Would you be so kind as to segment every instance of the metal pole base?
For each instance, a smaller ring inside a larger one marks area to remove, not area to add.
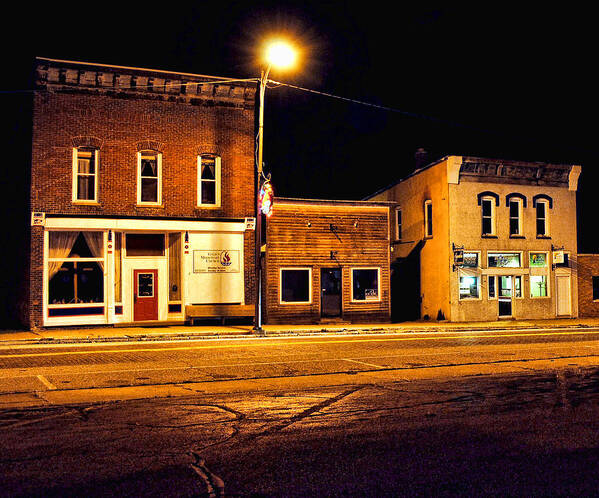
[[[254,326],[252,329],[252,333],[259,336],[266,336],[266,332],[262,327],[258,326]]]

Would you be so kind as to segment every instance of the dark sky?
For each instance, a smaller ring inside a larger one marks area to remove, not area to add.
[[[412,172],[415,152],[420,146],[428,151],[430,160],[449,154],[580,164],[584,167],[580,185],[580,252],[599,252],[599,238],[595,233],[594,196],[595,187],[597,94],[595,73],[597,46],[593,12],[571,8],[489,7],[487,2],[470,8],[420,2],[415,7],[379,3],[330,1],[224,2],[133,3],[62,3],[19,7],[11,20],[18,33],[3,41],[10,69],[3,79],[3,90],[23,89],[34,56],[38,56],[232,77],[256,77],[261,70],[257,55],[262,39],[270,33],[286,33],[304,50],[300,66],[294,73],[272,73],[272,79],[393,109],[384,110],[284,87],[267,90],[265,126],[265,163],[272,176],[276,195],[333,198],[360,198]],[[12,93],[2,93],[2,99],[13,99]]]

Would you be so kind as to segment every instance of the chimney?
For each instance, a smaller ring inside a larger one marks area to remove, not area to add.
[[[416,151],[414,155],[415,163],[415,168],[418,169],[422,168],[424,166],[428,163],[428,154],[426,150],[421,147],[416,150]]]

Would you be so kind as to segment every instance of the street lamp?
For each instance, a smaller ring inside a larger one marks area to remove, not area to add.
[[[262,250],[261,246],[262,236],[262,219],[259,193],[261,189],[263,170],[263,139],[264,117],[264,97],[270,71],[273,67],[281,69],[291,68],[294,64],[296,59],[296,52],[289,44],[280,40],[269,43],[266,47],[265,54],[266,69],[261,72],[259,95],[258,138],[257,142],[256,169],[257,174],[255,198],[256,202],[255,263],[256,277],[255,320],[254,329],[255,332],[262,334],[262,311],[261,307],[262,285]]]

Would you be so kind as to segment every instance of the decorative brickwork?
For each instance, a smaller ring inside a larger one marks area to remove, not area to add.
[[[170,220],[240,221],[255,216],[254,189],[254,105],[255,83],[250,81],[237,82],[223,78],[42,59],[37,59],[36,90],[34,96],[30,210],[46,213],[46,217],[143,218]],[[43,226],[31,227],[29,290],[23,312],[30,327],[37,328],[43,325]],[[137,153],[143,150],[155,150],[162,153],[162,203],[157,206],[138,206],[137,201]],[[74,147],[89,147],[98,150],[97,201],[84,204],[73,202],[73,151]],[[197,208],[197,151],[209,151],[221,157],[221,202],[219,207]],[[254,290],[253,232],[247,231],[244,238],[245,293],[248,305],[253,301]]]

